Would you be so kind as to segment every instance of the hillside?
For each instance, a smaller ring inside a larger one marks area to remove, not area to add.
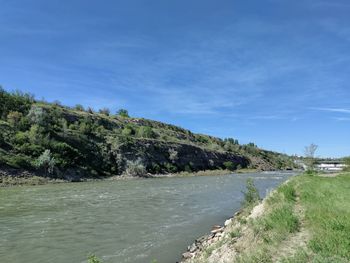
[[[287,169],[293,166],[292,160],[286,155],[260,149],[255,144],[240,145],[237,140],[230,138],[222,139],[200,134],[195,134],[188,130],[172,125],[146,119],[129,117],[126,110],[121,110],[115,115],[110,114],[109,109],[103,109],[96,112],[91,109],[85,109],[79,105],[73,108],[63,106],[58,103],[48,103],[36,100],[30,95],[19,92],[10,93],[0,88],[0,164],[3,170],[23,170],[30,171],[35,174],[57,178],[92,177],[102,177],[122,174],[126,172],[130,174],[142,176],[146,174],[165,173],[172,173],[182,171],[196,171],[210,169],[225,169],[254,168],[262,170]]]

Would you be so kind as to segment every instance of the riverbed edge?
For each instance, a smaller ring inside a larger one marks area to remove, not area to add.
[[[108,181],[129,180],[131,179],[135,180],[139,180],[153,178],[169,178],[184,177],[207,176],[222,176],[232,174],[234,173],[239,174],[246,174],[258,172],[262,172],[257,169],[242,169],[233,171],[227,170],[206,170],[194,172],[185,172],[162,174],[146,174],[145,176],[141,177],[130,176],[125,174],[99,178],[81,177],[77,176],[73,177],[61,178],[52,178],[44,176],[38,173],[26,170],[20,169],[12,169],[4,168],[0,167],[0,188],[6,187],[23,186],[30,186],[51,184],[66,183],[86,182],[101,181]]]
[[[264,215],[266,211],[266,207],[265,204],[269,198],[273,196],[282,185],[285,185],[291,182],[292,178],[289,178],[284,182],[266,195],[262,200],[252,206],[242,207],[230,217],[224,221],[224,225],[214,225],[209,233],[196,239],[193,243],[188,246],[186,251],[182,254],[182,258],[180,261],[176,261],[176,263],[197,263],[198,258],[202,258],[205,254],[212,247],[220,247],[222,239],[230,235],[230,230],[239,226],[244,222],[246,222],[250,219],[255,219],[260,217]],[[238,239],[239,237],[233,238]]]

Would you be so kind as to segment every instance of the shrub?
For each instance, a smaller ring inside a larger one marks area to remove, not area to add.
[[[174,163],[178,160],[179,156],[178,158],[178,153],[175,149],[171,149],[171,147],[168,151],[169,155],[169,158],[172,163]]]
[[[93,114],[94,112],[93,108],[89,107],[88,106],[87,111],[88,113]]]
[[[227,161],[223,163],[224,167],[228,170],[233,171],[236,169],[236,165],[231,161]]]
[[[110,114],[110,110],[107,108],[103,108],[99,110],[99,113],[104,115],[109,116]]]
[[[154,162],[150,168],[151,172],[157,174],[159,174],[161,171],[162,170],[159,164],[155,163]]]
[[[344,157],[344,161],[346,165],[347,166],[343,169],[346,171],[350,171],[350,157],[346,157],[345,159]]]
[[[125,109],[120,109],[117,111],[117,115],[121,116],[122,117],[128,118],[129,116],[128,111]]]
[[[75,110],[80,111],[84,111],[84,107],[80,104],[76,104],[74,108]]]
[[[144,138],[155,138],[155,134],[152,128],[148,126],[141,126],[138,130],[137,134],[138,134],[139,137]]]
[[[259,201],[261,199],[259,194],[258,190],[255,185],[253,179],[249,178],[246,183],[246,192],[243,192],[244,196],[244,200],[242,204],[244,206],[248,206],[253,205]]]
[[[141,159],[137,159],[136,161],[127,161],[126,169],[126,173],[127,175],[136,176],[143,176],[146,174],[146,170],[144,165],[143,164]]]
[[[42,126],[46,126],[48,123],[47,115],[43,108],[38,106],[32,106],[28,114],[28,118],[32,124],[36,124]]]
[[[7,161],[7,164],[15,168],[28,168],[28,169],[32,168],[29,158],[25,156],[20,155],[17,155],[13,156],[9,156],[6,161]]]
[[[192,171],[191,165],[190,164],[186,164],[188,165],[185,165],[184,169],[186,172],[191,173]]]
[[[129,124],[127,125],[126,125],[122,131],[122,135],[127,136],[135,135],[136,133],[136,132],[133,126]]]
[[[96,257],[96,256],[92,254],[92,256],[91,254],[88,258],[88,263],[102,263],[102,261]]]
[[[55,159],[52,156],[51,151],[47,149],[39,156],[35,163],[35,166],[38,168],[43,168],[46,174],[47,173],[52,174],[56,163]]]
[[[16,128],[19,124],[21,120],[22,116],[23,117],[22,113],[21,113],[17,111],[11,111],[7,116],[7,120],[10,125]]]
[[[4,134],[1,132],[0,133],[0,146],[2,146],[5,142]]]
[[[176,173],[178,170],[178,168],[174,165],[170,163],[166,163],[165,166],[165,167],[167,171],[168,172],[172,173]]]

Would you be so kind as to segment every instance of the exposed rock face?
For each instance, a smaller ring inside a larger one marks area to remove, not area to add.
[[[141,159],[146,167],[150,167],[154,164],[172,164],[181,170],[185,170],[186,166],[191,168],[194,171],[210,169],[218,167],[224,168],[224,162],[230,161],[234,164],[239,165],[242,167],[246,167],[250,164],[250,160],[243,156],[227,152],[210,151],[193,145],[176,143],[162,142],[154,140],[138,140],[130,144],[125,145],[120,148],[120,152],[123,157],[128,160],[135,160],[139,158]],[[177,152],[176,156],[176,160],[171,160],[169,152],[170,149]]]

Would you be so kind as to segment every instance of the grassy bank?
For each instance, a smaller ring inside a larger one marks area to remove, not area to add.
[[[299,262],[350,262],[350,173],[346,173],[333,177],[326,177],[303,175],[295,177],[281,186],[260,204],[254,207],[246,207],[225,229],[223,234],[194,254],[194,258],[189,259],[185,262],[240,262],[244,263],[267,262],[282,262],[286,263]]]

